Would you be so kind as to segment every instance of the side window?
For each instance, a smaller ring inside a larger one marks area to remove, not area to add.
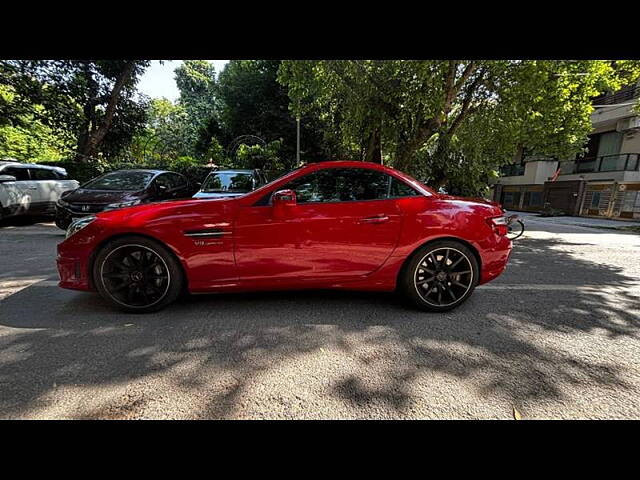
[[[384,199],[388,198],[388,190],[391,177],[383,173],[366,169],[344,169],[337,175],[338,181],[338,189],[341,201],[360,201]]]
[[[167,174],[160,174],[155,180],[156,185],[159,187],[164,186],[168,190],[172,188],[172,184],[171,180]]]
[[[185,186],[186,184],[186,179],[182,176],[178,174],[174,173],[171,173],[166,175],[170,177],[170,181],[172,185],[171,189],[172,188],[181,188]]]
[[[412,187],[398,179],[392,176],[390,191],[390,197],[393,198],[412,196],[418,195],[418,192]]]
[[[27,169],[25,168],[6,167],[6,168],[2,170],[1,174],[6,175],[10,175],[16,177],[16,181],[26,181],[30,180],[29,174]]]
[[[354,168],[352,169],[325,169],[304,176],[291,182],[282,188],[296,191],[297,203],[320,202],[338,202],[376,200],[388,198],[390,175],[371,170]]]
[[[30,171],[32,180],[54,180],[58,179],[57,175],[53,170],[37,168],[31,168]]]
[[[328,170],[321,170],[299,178],[282,187],[282,189],[290,189],[296,192],[297,203],[320,202],[332,202],[339,201],[337,190],[336,179]]]

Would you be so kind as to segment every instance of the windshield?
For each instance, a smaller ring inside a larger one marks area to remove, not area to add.
[[[152,172],[128,171],[110,173],[89,182],[83,186],[83,188],[99,190],[126,191],[136,191],[145,189],[154,176]]]
[[[251,191],[253,188],[252,178],[253,178],[251,173],[236,172],[217,172],[209,175],[202,186],[201,191],[206,193],[227,192],[245,193]]]

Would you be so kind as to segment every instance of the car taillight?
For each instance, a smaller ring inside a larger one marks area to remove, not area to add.
[[[498,217],[489,218],[485,221],[491,226],[495,233],[502,236],[506,236],[508,232],[508,228],[506,219],[503,215]]]

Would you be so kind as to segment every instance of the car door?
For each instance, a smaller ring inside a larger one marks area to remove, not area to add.
[[[176,173],[169,173],[168,176],[170,176],[172,185],[171,198],[176,199],[181,199],[189,197],[189,184],[187,178],[180,174]]]
[[[316,171],[299,178],[280,188],[295,190],[298,204],[286,218],[279,218],[270,203],[264,202],[240,208],[234,229],[236,261],[240,278],[244,282],[261,281],[325,281],[360,277],[371,273],[382,265],[396,246],[400,234],[401,212],[395,199],[389,198],[390,175],[370,169],[331,168]]]
[[[10,215],[18,215],[28,213],[32,210],[33,203],[38,201],[38,191],[36,182],[31,181],[28,169],[20,166],[7,166],[0,173],[4,175],[14,176],[16,181],[2,183],[3,195],[3,206]]]
[[[159,175],[158,175],[152,183],[150,187],[152,194],[150,201],[156,201],[167,200],[171,199],[172,194],[171,191],[173,187],[173,183],[170,178],[168,174],[164,173]]]
[[[74,188],[65,188],[65,186],[61,181],[59,176],[55,170],[45,168],[29,167],[30,176],[32,181],[36,187],[33,206],[40,213],[55,213],[55,204],[62,193],[65,191]]]

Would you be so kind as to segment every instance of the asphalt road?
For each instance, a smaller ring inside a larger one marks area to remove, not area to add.
[[[464,306],[448,314],[428,314],[406,307],[392,295],[334,292],[296,292],[195,296],[153,315],[128,315],[110,310],[97,295],[62,290],[56,286],[55,247],[64,235],[51,224],[0,226],[0,418],[156,418],[179,419],[210,418],[376,418],[449,418],[512,419],[516,408],[522,418],[640,418],[640,236],[582,227],[552,224],[529,218],[526,236],[518,242],[507,271],[498,280],[479,288]]]

